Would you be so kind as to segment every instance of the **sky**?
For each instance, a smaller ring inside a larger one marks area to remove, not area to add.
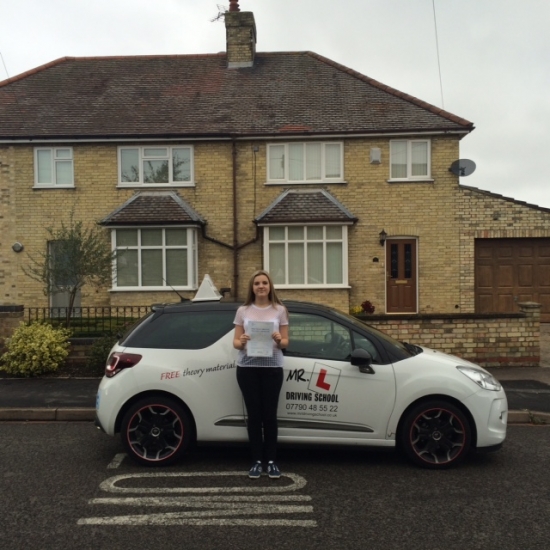
[[[461,140],[460,158],[473,160],[477,168],[472,175],[460,178],[460,183],[550,209],[550,161],[550,89],[550,0],[240,0],[240,10],[254,12],[257,30],[257,51],[313,51],[388,85],[473,122],[476,129]],[[211,21],[229,6],[229,0],[4,0],[0,16],[0,81],[62,57],[216,53],[225,51],[225,28],[222,20]]]

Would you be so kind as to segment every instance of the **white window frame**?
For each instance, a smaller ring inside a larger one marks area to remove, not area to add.
[[[431,177],[431,140],[427,139],[412,139],[408,140],[404,139],[398,139],[394,140],[390,140],[390,162],[389,166],[390,174],[389,182],[406,181],[434,181]],[[396,143],[406,143],[407,147],[406,151],[407,157],[407,173],[405,177],[394,177],[392,174],[393,145]],[[415,143],[425,143],[427,146],[427,173],[422,175],[412,175],[412,145]]]
[[[34,186],[38,188],[74,188],[74,157],[73,148],[65,146],[66,147],[36,147],[34,150]],[[50,152],[50,177],[48,182],[39,182],[39,153],[44,151]],[[64,184],[57,184],[57,167],[59,163],[70,161],[71,167],[71,182]],[[59,151],[67,149],[70,153],[70,157],[63,157],[59,156]]]
[[[192,187],[195,185],[194,180],[194,149],[192,145],[150,145],[146,146],[119,146],[117,156],[118,163],[117,170],[118,187],[149,187],[156,188],[169,186],[172,187]],[[169,172],[168,182],[164,183],[145,183],[143,165],[147,158],[143,152],[147,149],[166,149],[168,154],[160,156],[150,156],[149,160],[168,160]],[[190,154],[190,181],[174,181],[173,176],[173,151],[176,149],[188,149]],[[137,151],[138,155],[139,181],[122,181],[122,152],[127,150]]]
[[[112,266],[112,291],[155,291],[196,290],[198,287],[198,257],[197,242],[198,236],[196,227],[182,226],[124,226],[111,229],[111,236],[112,250],[116,252],[118,249],[123,250],[138,250],[138,286],[118,286],[117,279],[117,260],[115,256]],[[163,274],[163,285],[159,286],[142,286],[142,250],[162,250]],[[187,285],[170,285],[166,280],[166,251],[171,249],[187,249]],[[116,243],[116,230],[134,230],[138,231],[138,244],[134,246],[121,246],[117,248]],[[166,229],[187,229],[187,245],[166,246]],[[141,230],[147,229],[162,229],[162,245],[148,246],[141,245]]]
[[[273,273],[276,267],[270,265],[270,244],[285,244],[285,283],[279,283],[274,281],[274,286],[278,289],[299,289],[303,288],[312,289],[345,288],[349,288],[348,277],[348,225],[339,223],[329,224],[275,224],[264,227],[263,251],[265,268],[273,278]],[[304,276],[306,280],[303,284],[293,283],[289,283],[289,259],[288,248],[289,244],[294,244],[301,241],[288,238],[288,227],[303,227],[306,233],[302,242],[323,242],[323,275],[325,282],[327,278],[327,260],[326,247],[327,243],[336,242],[341,242],[342,246],[342,283],[331,283],[315,284],[307,283],[307,250],[304,256]],[[307,237],[307,227],[323,227],[323,238],[321,241],[317,240],[309,240]],[[341,239],[326,239],[326,228],[330,226],[337,226],[342,228],[342,235]],[[284,240],[270,240],[270,228],[278,228],[285,227],[285,236]]]
[[[267,161],[267,170],[266,179],[267,183],[275,184],[286,183],[295,184],[324,183],[339,183],[344,182],[344,143],[339,141],[322,142],[310,141],[308,142],[290,142],[272,143],[268,144],[266,149]],[[271,178],[271,160],[270,149],[273,147],[284,147],[284,159],[289,159],[289,145],[302,145],[304,149],[303,160],[303,174],[306,179],[294,180],[290,179],[289,172],[290,162],[284,161],[284,178]],[[306,145],[321,144],[321,178],[317,179],[307,179],[306,172],[307,161],[306,156]],[[340,148],[340,175],[337,177],[326,177],[326,149],[327,145],[338,145]]]

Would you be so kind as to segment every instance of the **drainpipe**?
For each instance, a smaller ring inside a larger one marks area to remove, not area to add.
[[[234,265],[233,282],[234,299],[238,298],[239,279],[238,258],[239,253],[238,250],[238,241],[237,230],[238,232],[237,211],[237,148],[236,141],[233,137],[232,142],[232,160],[233,164],[232,168],[233,186],[233,261]]]

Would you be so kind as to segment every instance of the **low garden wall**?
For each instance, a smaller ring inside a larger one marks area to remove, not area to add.
[[[527,367],[540,366],[540,304],[529,302],[519,304],[520,313],[510,314],[469,314],[427,315],[363,315],[358,317],[373,326],[399,340],[428,347],[466,359],[485,367],[502,367],[506,366]]]

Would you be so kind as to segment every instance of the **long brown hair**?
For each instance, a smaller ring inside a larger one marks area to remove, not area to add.
[[[283,305],[281,301],[278,297],[274,288],[272,280],[268,272],[264,270],[256,270],[252,275],[249,281],[246,300],[245,299],[244,305],[247,306],[255,302],[255,296],[253,291],[253,287],[254,279],[260,275],[264,275],[268,280],[270,286],[270,290],[268,296],[269,300],[273,306],[278,305]]]

